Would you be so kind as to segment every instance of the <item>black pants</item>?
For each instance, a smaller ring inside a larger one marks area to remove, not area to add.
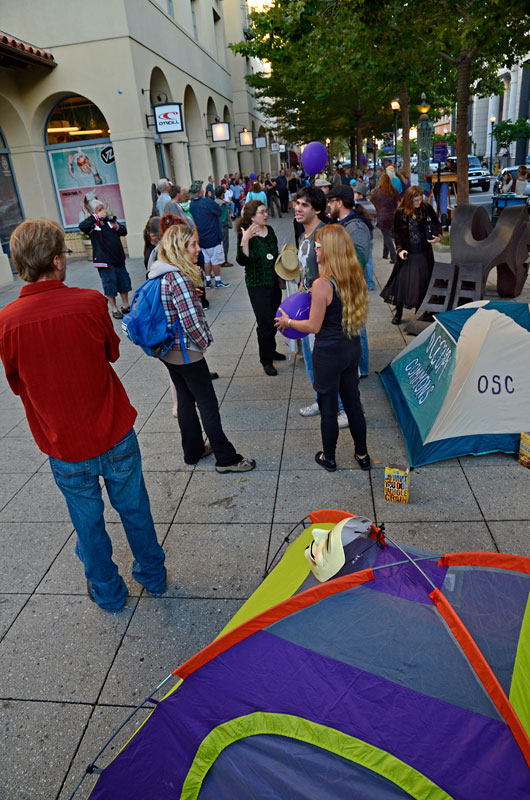
[[[356,453],[363,455],[367,454],[366,435],[366,423],[361,403],[359,391],[358,370],[361,354],[360,338],[357,336],[350,339],[345,338],[342,342],[322,344],[316,340],[313,353],[314,386],[321,415],[321,431],[324,455],[325,459],[334,460],[339,431],[337,418],[339,393],[348,419],[350,431],[354,442]]]
[[[395,262],[396,258],[396,252],[393,237],[393,233],[391,229],[381,229],[383,236],[384,243],[383,250],[383,258],[386,258],[387,255],[390,255],[390,259]]]
[[[222,428],[217,399],[206,360],[202,359],[187,365],[178,365],[165,363],[177,392],[178,406],[178,418],[185,464],[196,464],[204,451],[204,441],[196,406],[198,407],[204,430],[210,442],[218,466],[226,466],[236,464],[242,459],[224,433]]]
[[[275,217],[277,212],[278,217],[282,216],[281,215],[280,199],[277,194],[273,194],[268,197],[268,201],[271,217]]]
[[[278,189],[278,195],[279,193],[281,212],[283,213],[287,213],[289,209],[289,193],[287,189]]]
[[[276,329],[274,324],[274,320],[278,307],[281,302],[281,290],[277,284],[272,287],[257,286],[259,287],[247,287],[249,297],[255,316],[257,324],[257,334],[259,350],[259,357],[262,364],[272,364],[276,347],[275,341]]]

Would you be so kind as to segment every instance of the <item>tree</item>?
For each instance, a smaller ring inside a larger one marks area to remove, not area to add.
[[[509,119],[504,120],[496,124],[492,129],[492,135],[500,146],[504,148],[509,148],[510,144],[521,139],[526,140],[530,139],[530,121],[525,118],[521,118],[513,122]]]

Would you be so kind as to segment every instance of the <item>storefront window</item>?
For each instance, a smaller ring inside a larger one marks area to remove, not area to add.
[[[54,108],[48,119],[46,132],[48,145],[65,144],[70,144],[85,140],[109,137],[110,133],[106,120],[99,108],[86,98],[76,96],[65,99]]]
[[[19,199],[8,150],[5,141],[0,131],[0,244],[3,251],[9,254],[9,239],[12,232],[23,219],[23,215]]]
[[[63,224],[65,228],[76,228],[83,219],[90,214],[90,201],[96,199],[102,201],[111,215],[123,220],[124,214],[113,147],[109,136],[110,132],[104,115],[89,99],[76,96],[63,101],[53,109],[48,119],[46,128],[47,148],[52,176],[56,191]]]

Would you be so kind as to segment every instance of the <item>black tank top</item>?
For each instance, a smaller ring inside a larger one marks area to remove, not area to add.
[[[321,329],[315,336],[315,343],[320,342],[324,343],[341,341],[346,338],[342,328],[342,304],[339,298],[333,283],[329,281],[333,291],[331,303],[327,307]]]

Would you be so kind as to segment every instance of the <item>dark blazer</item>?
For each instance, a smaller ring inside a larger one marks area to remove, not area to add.
[[[422,236],[429,267],[431,271],[434,264],[434,256],[432,246],[427,240],[426,230],[428,221],[432,223],[437,235],[440,236],[442,232],[442,228],[435,211],[429,204],[423,202],[418,210],[417,215],[422,233]],[[394,229],[393,233],[397,252],[409,249],[409,223],[410,217],[401,210],[396,210],[394,218]],[[393,271],[390,277],[389,283],[401,268],[405,262],[397,255]]]
[[[99,220],[94,215],[90,215],[79,224],[80,230],[89,236],[91,241],[93,253],[93,262],[110,264],[116,266],[125,266],[125,255],[120,237],[127,235],[127,228],[121,223],[116,231],[110,224],[107,219]],[[99,225],[100,230],[95,229]]]
[[[371,196],[371,200],[377,211],[377,226],[381,229],[392,230],[394,223],[394,217],[400,198],[398,191],[393,186],[393,192],[389,195],[382,193],[379,189],[375,189]]]

